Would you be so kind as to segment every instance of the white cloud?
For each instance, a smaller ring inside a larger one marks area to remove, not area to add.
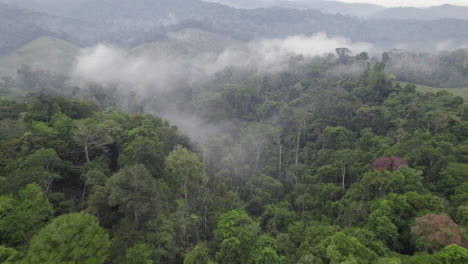
[[[202,53],[192,57],[165,54],[162,50],[156,54],[149,52],[136,55],[122,49],[101,44],[90,48],[84,49],[77,58],[73,73],[74,78],[87,82],[91,82],[121,84],[125,86],[149,88],[162,91],[185,84],[189,84],[210,76],[229,67],[247,69],[263,73],[268,73],[281,71],[287,67],[286,62],[291,54],[302,55],[306,57],[311,57],[328,53],[334,53],[336,48],[345,47],[355,52],[369,51],[373,48],[371,44],[365,43],[355,43],[343,37],[330,37],[323,33],[319,33],[312,36],[293,36],[282,39],[269,39],[253,41],[241,47],[227,47],[222,53]]]
[[[347,47],[356,53],[372,49],[372,45],[365,43],[355,43],[345,38],[339,37],[329,37],[324,32],[310,36],[293,36],[283,39],[268,39],[253,41],[242,46],[228,47],[219,53],[203,53],[193,56],[181,56],[170,54],[162,49],[143,50],[137,53],[115,47],[102,44],[82,50],[81,54],[76,59],[73,75],[77,82],[95,82],[105,84],[115,84],[126,90],[138,91],[144,99],[159,100],[153,104],[155,109],[145,109],[145,111],[167,118],[177,125],[194,140],[201,142],[212,135],[221,133],[232,128],[235,125],[229,122],[215,125],[208,124],[199,117],[192,113],[182,112],[169,100],[165,100],[165,92],[192,87],[199,81],[202,81],[229,67],[248,70],[254,73],[273,73],[288,68],[287,60],[293,54],[301,54],[306,57],[311,57],[328,53],[335,52],[335,48]]]

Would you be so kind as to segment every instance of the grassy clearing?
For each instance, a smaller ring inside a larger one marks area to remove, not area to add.
[[[41,69],[56,72],[65,72],[69,71],[80,48],[72,43],[56,38],[49,36],[44,36],[34,40],[12,52],[4,56],[0,57],[0,73],[6,75],[15,74],[17,69],[24,64],[29,66],[34,69]]]
[[[430,92],[436,92],[444,90],[448,91],[453,94],[459,96],[460,96],[466,100],[464,101],[468,101],[468,87],[453,88],[449,88],[433,87],[417,84],[415,84],[417,88],[419,91]],[[405,82],[402,82],[400,81],[398,82],[402,85],[405,85],[409,83]]]

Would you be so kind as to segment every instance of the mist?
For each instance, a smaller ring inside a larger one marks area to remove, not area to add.
[[[252,70],[258,73],[273,73],[286,70],[288,66],[287,61],[292,55],[301,55],[305,57],[313,57],[335,52],[336,48],[345,47],[354,51],[373,51],[372,44],[361,42],[354,42],[342,37],[330,37],[323,33],[319,33],[312,36],[293,36],[285,38],[254,40],[245,45],[231,46],[218,53],[210,52],[202,52],[198,54],[184,56],[176,54],[169,54],[161,50],[156,52],[148,51],[136,54],[124,49],[104,44],[99,44],[93,47],[83,49],[76,59],[72,74],[75,79],[81,81],[117,84],[128,86],[149,88],[160,91],[170,90],[182,82],[188,84],[208,78],[229,67]]]
[[[345,47],[355,51],[370,51],[374,49],[370,43],[357,42],[341,37],[331,37],[324,33],[319,33],[311,36],[293,36],[285,38],[265,39],[254,40],[244,45],[229,46],[220,52],[203,52],[193,55],[183,55],[161,49],[151,50],[145,50],[137,52],[110,45],[102,44],[83,49],[77,57],[73,68],[72,75],[75,82],[86,83],[93,82],[116,86],[124,90],[138,91],[139,95],[143,98],[151,96],[164,97],[164,95],[178,89],[189,89],[211,78],[216,74],[228,68],[248,70],[256,74],[266,75],[288,70],[288,61],[292,56],[301,55],[305,58],[309,58],[335,52],[336,48]],[[231,127],[233,124],[209,125],[201,118],[191,113],[181,111],[178,107],[168,102],[161,102],[156,109],[147,110],[170,120],[195,140],[204,141],[208,136],[219,133]],[[337,74],[350,73],[345,69],[338,69]]]

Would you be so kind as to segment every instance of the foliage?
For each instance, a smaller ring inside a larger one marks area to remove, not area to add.
[[[208,255],[209,251],[205,244],[201,243],[202,244],[198,244],[195,248],[193,248],[189,254],[187,254],[184,260],[184,264],[207,264],[209,263],[209,259]]]
[[[153,252],[152,247],[146,244],[137,244],[132,247],[127,249],[124,262],[122,263],[129,264],[153,264],[152,258]]]
[[[189,91],[182,86],[160,93],[146,93],[96,84],[85,87],[70,87],[66,79],[49,86],[55,78],[27,67],[21,68],[18,77],[0,79],[0,93],[14,95],[16,99],[0,98],[0,256],[1,261],[32,263],[210,263],[270,263],[293,264],[356,263],[395,264],[418,263],[463,263],[466,254],[467,190],[466,176],[468,159],[467,106],[462,99],[447,92],[427,93],[418,91],[412,84],[398,84],[384,69],[392,64],[394,53],[383,54],[381,60],[362,53],[355,56],[344,47],[333,54],[313,58],[293,56],[281,70],[265,73],[234,68],[221,71],[213,78],[191,83]],[[174,103],[180,116],[196,116],[197,122],[183,118],[184,132],[193,137],[193,142],[168,121],[142,111],[161,112],[169,102]],[[354,67],[361,69],[360,73],[340,73]],[[198,122],[197,129],[186,129]]]
[[[107,231],[100,227],[95,217],[85,213],[71,213],[73,214],[63,215],[56,218],[33,238],[24,263],[104,263],[108,257],[107,252],[111,243]]]
[[[16,246],[28,242],[37,231],[52,218],[53,212],[52,205],[43,197],[43,193],[40,187],[36,184],[30,184],[18,193],[18,197],[6,196],[0,196],[0,242],[5,245]]]
[[[118,206],[127,215],[134,218],[133,219],[136,223],[148,213],[155,213],[154,211],[157,207],[157,183],[151,176],[148,170],[142,165],[137,165],[122,169],[111,177],[105,186],[109,191],[108,203],[112,206]]]
[[[459,246],[455,244],[454,244],[444,247],[437,255],[438,257],[441,261],[441,263],[446,264],[459,264],[466,263],[468,260],[468,250]]]
[[[419,243],[418,245],[423,249],[426,248],[432,251],[438,251],[444,247],[452,244],[456,244],[462,246],[468,246],[461,240],[464,234],[464,230],[459,228],[457,224],[454,223],[450,217],[443,215],[433,215],[429,214],[415,219],[416,225],[411,228],[411,232],[417,239]]]

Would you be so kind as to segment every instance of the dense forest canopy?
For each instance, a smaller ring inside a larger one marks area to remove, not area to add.
[[[364,53],[352,57],[344,50],[337,50],[337,55],[322,56],[304,61],[292,58],[287,70],[263,75],[232,68],[219,73],[202,85],[152,94],[145,90],[130,91],[117,87],[94,84],[79,87],[59,76],[24,68],[19,70],[17,78],[3,78],[1,84],[1,196],[0,200],[1,258],[6,263],[56,263],[62,263],[82,259],[88,263],[425,263],[463,263],[468,258],[465,229],[467,216],[467,138],[468,124],[465,113],[468,107],[463,98],[444,91],[435,93],[419,92],[413,84],[402,85],[385,71],[387,55],[372,60]],[[203,120],[197,133],[210,135],[197,138],[191,130],[181,131],[164,119],[145,113],[149,109],[157,109],[168,99],[174,103],[181,118],[175,122],[193,122],[184,113],[191,113]],[[357,64],[366,68],[361,74],[338,74],[334,68]],[[80,235],[70,237],[69,231]]]
[[[467,21],[463,16],[465,8],[452,6],[402,10],[364,4],[358,5],[327,1],[277,1],[272,6],[265,1],[138,0],[134,1],[0,0],[0,264],[32,263],[147,264],[156,263],[213,264],[463,264],[468,262],[468,78]]]

